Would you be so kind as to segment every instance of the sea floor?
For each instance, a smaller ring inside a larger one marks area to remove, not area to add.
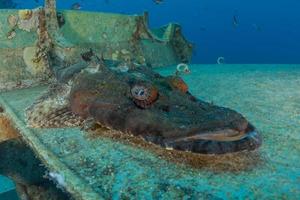
[[[206,182],[206,184],[197,186],[215,191],[216,196],[227,199],[228,198],[252,199],[256,198],[263,199],[300,199],[300,65],[195,65],[191,66],[192,73],[183,77],[190,87],[191,92],[199,98],[216,104],[234,109],[240,112],[256,126],[263,138],[263,144],[260,149],[261,158],[263,158],[262,163],[251,170],[232,174],[226,172],[212,175],[208,172],[198,171],[198,175],[194,177]],[[172,73],[174,69],[166,68],[159,71],[165,75]]]
[[[133,145],[129,142],[108,137],[90,137],[85,133],[77,129],[66,129],[34,130],[26,128],[23,111],[44,88],[36,88],[4,93],[0,95],[1,102],[12,108],[7,110],[12,114],[24,136],[42,160],[52,173],[59,177],[63,177],[63,186],[77,197],[85,199],[92,199],[96,196],[100,196],[106,199],[265,199],[300,199],[300,65],[191,65],[191,74],[183,77],[190,87],[190,91],[199,98],[221,106],[229,107],[238,111],[253,123],[262,135],[263,143],[259,151],[252,153],[246,152],[224,156],[208,156],[206,162],[203,155],[198,156],[184,153],[175,153],[151,146],[146,148],[138,142],[138,146]],[[175,67],[158,69],[159,73],[166,75],[174,74]],[[243,156],[250,159],[234,159]],[[190,165],[189,159],[196,162]],[[236,164],[243,167],[234,168]],[[215,166],[210,168],[210,163]],[[173,158],[168,159],[168,155]],[[219,170],[218,165],[222,166]]]

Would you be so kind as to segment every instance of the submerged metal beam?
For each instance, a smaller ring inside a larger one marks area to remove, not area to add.
[[[51,34],[55,33],[58,29],[57,15],[56,0],[45,0],[45,7],[44,7],[47,26],[48,32]]]

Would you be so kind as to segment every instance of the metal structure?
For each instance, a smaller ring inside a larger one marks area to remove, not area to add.
[[[28,10],[0,10],[0,98],[0,153],[0,172],[12,178],[15,182],[20,196],[36,199],[65,199],[70,197],[56,188],[62,188],[75,199],[92,200],[106,198],[111,191],[102,188],[114,169],[101,161],[98,154],[104,149],[109,148],[101,145],[115,145],[112,140],[102,144],[103,140],[89,140],[83,132],[77,129],[41,130],[28,129],[24,120],[24,109],[33,101],[37,94],[45,89],[44,85],[52,80],[52,75],[49,69],[49,50],[54,51],[67,60],[67,64],[71,65],[79,60],[81,54],[91,48],[101,57],[119,62],[126,62],[144,64],[154,67],[172,65],[183,62],[188,63],[191,57],[192,45],[181,35],[181,27],[176,24],[169,24],[163,27],[152,30],[148,28],[148,15],[128,15],[71,11],[56,11],[56,0],[46,0],[44,7]],[[58,186],[45,179],[45,176],[54,181]],[[97,170],[99,177],[94,177]],[[68,134],[68,139],[64,138]],[[23,88],[29,89],[16,90]],[[95,147],[92,151],[91,146]]]
[[[15,88],[33,84],[42,81],[48,80],[50,75],[49,71],[47,53],[53,47],[62,57],[66,58],[69,65],[77,62],[80,58],[80,54],[91,48],[100,56],[107,59],[123,62],[129,62],[141,64],[146,64],[153,67],[172,65],[190,61],[192,52],[192,45],[184,39],[181,33],[181,27],[176,24],[169,24],[161,28],[152,30],[148,28],[147,12],[143,15],[128,15],[71,11],[56,11],[55,1],[46,0],[45,3],[45,8],[39,8],[31,10],[1,10],[0,15],[0,39],[1,43],[0,48],[0,90]]]

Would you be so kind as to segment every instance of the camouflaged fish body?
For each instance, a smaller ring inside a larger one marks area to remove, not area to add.
[[[247,150],[253,150],[259,147],[261,143],[261,138],[253,126],[240,114],[230,109],[216,106],[200,100],[190,94],[186,83],[178,76],[172,76],[164,77],[145,66],[131,66],[118,71],[118,67],[117,67],[95,58],[86,62],[81,62],[67,68],[62,68],[56,71],[57,82],[50,87],[46,93],[36,100],[34,104],[25,111],[29,126],[49,128],[83,126],[88,122],[94,121],[102,126],[141,137],[148,141],[159,145],[163,147],[200,153],[223,153]]]
[[[29,127],[38,128],[47,128],[68,127],[72,127],[83,126],[84,121],[80,116],[76,115],[71,111],[69,97],[72,86],[73,78],[79,73],[83,70],[85,70],[91,73],[98,70],[98,64],[95,57],[93,57],[93,54],[90,50],[82,54],[83,58],[89,53],[89,62],[83,59],[79,61],[79,62],[69,66],[65,62],[65,61],[56,54],[50,51],[51,66],[51,70],[54,76],[56,81],[49,86],[47,90],[36,99],[32,105],[26,108],[25,112],[27,123]]]
[[[63,60],[67,57],[58,50],[64,50],[65,43],[57,39],[58,33],[58,27],[55,0],[46,0],[45,17],[44,26],[40,26],[40,34],[47,37],[40,37],[39,42],[45,51],[42,55],[46,55],[50,70],[54,75],[57,81],[51,87],[26,110],[26,116],[29,126],[53,128],[58,127],[71,127],[83,125],[92,120],[103,126],[119,131],[124,134],[129,133],[166,148],[202,153],[215,154],[257,149],[261,144],[261,138],[254,127],[240,114],[230,109],[213,105],[198,99],[189,92],[187,84],[178,76],[172,76],[164,77],[145,66],[136,66],[129,60],[125,63],[106,62],[97,58],[91,50],[81,55],[82,59],[74,65],[69,65]]]

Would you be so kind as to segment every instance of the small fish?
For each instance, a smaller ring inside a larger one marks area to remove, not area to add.
[[[75,2],[77,3],[72,4],[71,9],[74,10],[80,10],[82,8],[80,4],[81,3]]]
[[[239,25],[239,19],[237,10],[236,10],[234,16],[233,14],[233,19],[232,23],[233,21],[233,26],[236,27],[240,26]]]
[[[261,26],[257,24],[253,24],[253,28],[257,31],[259,32],[263,30],[262,29]]]
[[[233,18],[233,23],[234,27],[237,27],[239,24],[237,15],[234,15]]]
[[[163,0],[153,0],[154,3],[158,5],[163,3]]]

